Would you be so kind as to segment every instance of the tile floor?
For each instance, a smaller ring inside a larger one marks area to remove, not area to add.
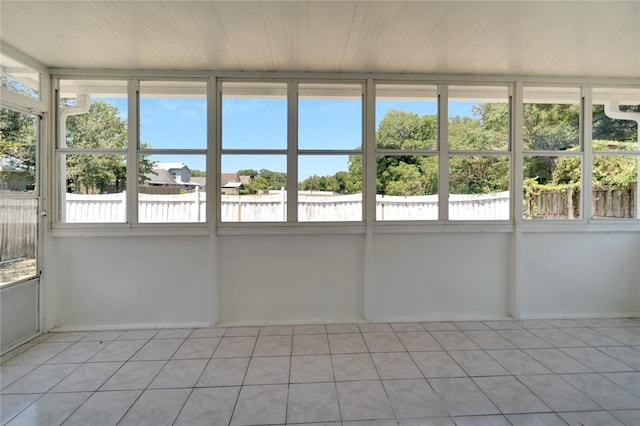
[[[151,330],[49,333],[1,357],[1,419],[3,425],[188,425],[281,425],[288,424],[361,425],[612,425],[640,426],[640,319],[588,319],[574,320],[461,322],[385,324],[381,323]]]

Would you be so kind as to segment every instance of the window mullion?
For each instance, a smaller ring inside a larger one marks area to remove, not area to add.
[[[512,186],[513,212],[513,218],[516,228],[523,222],[522,208],[524,201],[524,194],[523,185],[524,173],[523,169],[524,165],[524,156],[523,152],[524,142],[523,136],[524,116],[523,89],[522,82],[517,81],[512,99],[512,109],[511,124],[512,130],[511,135],[513,139],[511,145],[512,153],[512,174],[513,182]]]
[[[591,220],[592,216],[592,201],[593,197],[592,180],[593,172],[592,133],[592,124],[593,120],[592,113],[592,92],[590,87],[582,87],[582,94],[581,103],[580,126],[581,144],[583,157],[582,166],[582,181],[581,186],[582,190],[583,210],[583,216],[582,221],[587,222]]]
[[[287,223],[296,223],[298,220],[297,214],[298,208],[298,119],[298,82],[289,82],[287,85],[287,192]]]
[[[438,87],[438,144],[439,160],[438,175],[439,201],[439,221],[448,222],[449,183],[449,160],[448,137],[448,86],[441,83]]]
[[[131,227],[138,222],[138,184],[138,168],[139,128],[139,84],[137,79],[129,79],[128,84],[128,124],[127,128],[128,132],[127,153],[127,200],[126,213],[127,221]]]
[[[362,168],[361,172],[363,176],[362,191],[363,201],[365,208],[364,213],[364,219],[369,227],[376,221],[376,213],[377,191],[376,185],[377,163],[376,121],[375,119],[376,113],[375,109],[376,99],[375,84],[372,79],[367,79],[364,101],[363,137]]]

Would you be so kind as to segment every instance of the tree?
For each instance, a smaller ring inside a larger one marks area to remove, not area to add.
[[[127,141],[127,122],[120,117],[120,113],[116,106],[103,101],[93,101],[86,114],[68,116],[66,124],[66,144],[68,148],[99,149],[126,149]],[[126,165],[124,156],[120,154],[68,154],[66,160],[66,173],[69,191],[78,193],[107,192],[120,192],[126,188]],[[150,161],[147,156],[140,156],[139,165],[139,183],[143,183],[149,179],[145,176],[153,172],[154,162]],[[148,144],[141,144],[141,148],[148,149],[152,147]]]
[[[33,116],[4,108],[0,108],[0,158],[2,158],[4,165],[20,171],[25,174],[23,180],[27,185],[27,189],[33,189],[32,185],[36,180],[36,122]],[[9,175],[3,173],[0,179],[4,180],[8,179]]]

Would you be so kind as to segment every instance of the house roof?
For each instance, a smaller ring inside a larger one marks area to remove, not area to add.
[[[90,69],[255,71],[462,74],[637,78],[640,73],[640,1],[353,1],[153,1],[87,1],[83,2],[2,0],[0,19],[3,42],[50,68],[65,69]]]
[[[193,177],[192,176],[191,181],[197,184],[201,187],[205,187],[206,185],[206,177]]]
[[[222,186],[229,182],[240,182],[240,178],[238,174],[236,173],[221,173],[221,182]]]
[[[188,167],[185,163],[181,162],[159,162],[155,164],[155,168],[153,169],[162,169],[166,170],[177,169],[181,169],[187,167],[188,169]]]

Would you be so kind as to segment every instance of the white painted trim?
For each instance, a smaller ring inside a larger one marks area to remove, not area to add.
[[[207,322],[188,322],[186,323],[151,323],[129,324],[115,324],[97,325],[75,326],[67,326],[57,327],[48,331],[52,333],[63,332],[92,331],[126,330],[155,329],[172,329],[195,328],[209,328],[214,326]]]
[[[362,80],[373,79],[391,82],[415,82],[420,81],[442,83],[510,83],[514,81],[522,81],[528,84],[537,84],[572,85],[577,86],[594,84],[606,86],[624,85],[640,86],[640,78],[621,78],[570,76],[538,76],[522,74],[466,74],[372,73],[301,72],[255,71],[229,71],[209,70],[205,71],[187,70],[94,69],[52,68],[48,69],[49,73],[56,76],[73,77],[87,77],[100,76],[123,77],[136,76],[142,78],[177,77],[205,78],[214,76],[221,78],[233,78],[253,80],[260,79],[278,79],[282,80],[297,79],[322,80]]]
[[[601,318],[605,319],[610,318],[610,319],[619,318],[640,318],[640,311],[637,312],[606,313],[562,314],[523,314],[521,319],[538,319],[542,320],[563,319],[580,319]]]

